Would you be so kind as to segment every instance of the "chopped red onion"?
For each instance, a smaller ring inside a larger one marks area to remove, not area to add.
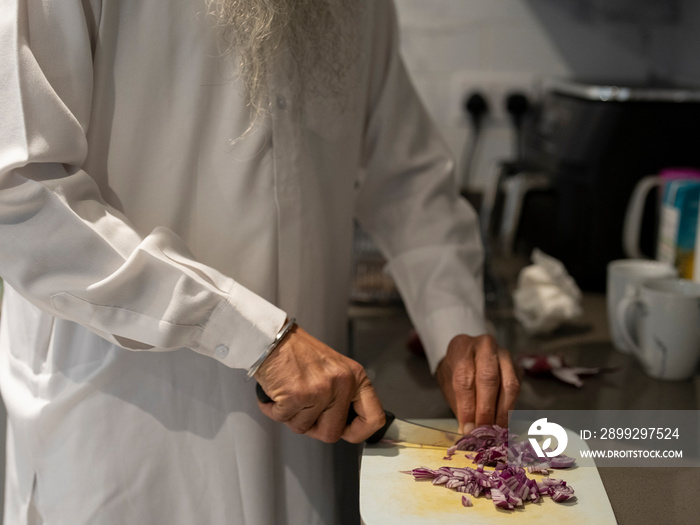
[[[403,473],[411,474],[416,481],[431,480],[432,484],[441,485],[463,494],[463,505],[472,506],[471,500],[466,496],[478,497],[482,495],[487,499],[491,499],[496,507],[509,510],[524,506],[526,501],[539,502],[543,496],[549,496],[556,502],[561,503],[575,498],[573,490],[564,480],[546,477],[536,480],[527,478],[527,472],[548,475],[550,468],[569,468],[575,463],[574,459],[563,455],[544,460],[536,456],[529,442],[511,442],[516,436],[509,434],[508,429],[494,425],[476,428],[447,451],[450,457],[458,450],[471,450],[476,452],[473,460],[478,463],[476,468],[442,466],[435,470],[423,466]],[[492,472],[484,471],[484,465],[496,466]]]

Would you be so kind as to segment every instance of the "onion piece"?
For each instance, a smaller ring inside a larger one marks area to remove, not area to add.
[[[424,467],[418,467],[420,468],[415,468],[409,471],[400,471],[403,473],[412,474],[416,480],[420,480],[433,479],[438,476],[438,472],[428,468]]]
[[[435,485],[439,485],[446,484],[448,480],[449,482],[450,477],[448,475],[442,474],[431,481]]]
[[[556,487],[551,494],[552,500],[558,503],[561,503],[569,500],[575,497],[574,495],[574,491],[571,487],[567,486],[560,487]]]
[[[562,455],[558,455],[560,456],[553,457],[549,459],[549,464],[551,468],[558,469],[568,468],[574,465],[575,459],[568,456]]]

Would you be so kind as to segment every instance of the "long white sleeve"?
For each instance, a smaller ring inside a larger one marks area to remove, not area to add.
[[[409,79],[398,51],[396,22],[392,2],[383,2],[386,17],[392,20],[392,31],[385,31],[375,36],[379,42],[374,46],[384,54],[375,62],[372,102],[365,142],[365,159],[366,173],[359,193],[357,214],[362,225],[373,237],[388,259],[388,268],[400,291],[412,320],[423,341],[433,372],[444,356],[449,342],[456,334],[464,333],[475,335],[485,333],[482,279],[483,256],[476,213],[455,190],[452,159],[430,120]]]
[[[106,204],[94,180],[82,168],[90,147],[86,137],[92,104],[93,71],[92,61],[97,43],[94,37],[99,18],[99,2],[92,2],[93,13],[84,12],[85,1],[62,0],[58,9],[53,3],[28,0],[4,0],[0,6],[0,216],[0,276],[27,299],[53,315],[75,321],[125,348],[158,350],[185,347],[218,359],[230,367],[248,368],[278,332],[286,313],[223,274],[195,261],[179,237],[165,227],[148,232],[136,232],[125,216]]]

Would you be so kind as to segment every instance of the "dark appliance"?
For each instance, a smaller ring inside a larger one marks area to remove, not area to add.
[[[528,200],[524,206],[519,236],[529,237],[528,241],[562,261],[582,289],[604,290],[607,262],[623,257],[622,236],[625,211],[635,184],[643,177],[670,167],[700,167],[700,88],[684,88],[669,86],[635,86],[620,83],[550,80],[544,84],[542,99],[523,131],[523,156],[530,163],[545,171],[552,179],[552,191]],[[653,253],[655,238],[653,215],[643,221],[641,246],[645,253]]]

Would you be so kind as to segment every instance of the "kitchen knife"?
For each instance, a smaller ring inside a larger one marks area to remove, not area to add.
[[[394,414],[385,410],[386,421],[384,426],[367,439],[365,443],[374,444],[383,439],[391,442],[408,443],[417,445],[449,448],[462,438],[463,434],[438,429],[396,418]],[[274,402],[264,391],[258,382],[256,384],[256,394],[259,400],[264,403]],[[351,404],[346,424],[350,424],[357,415]]]

